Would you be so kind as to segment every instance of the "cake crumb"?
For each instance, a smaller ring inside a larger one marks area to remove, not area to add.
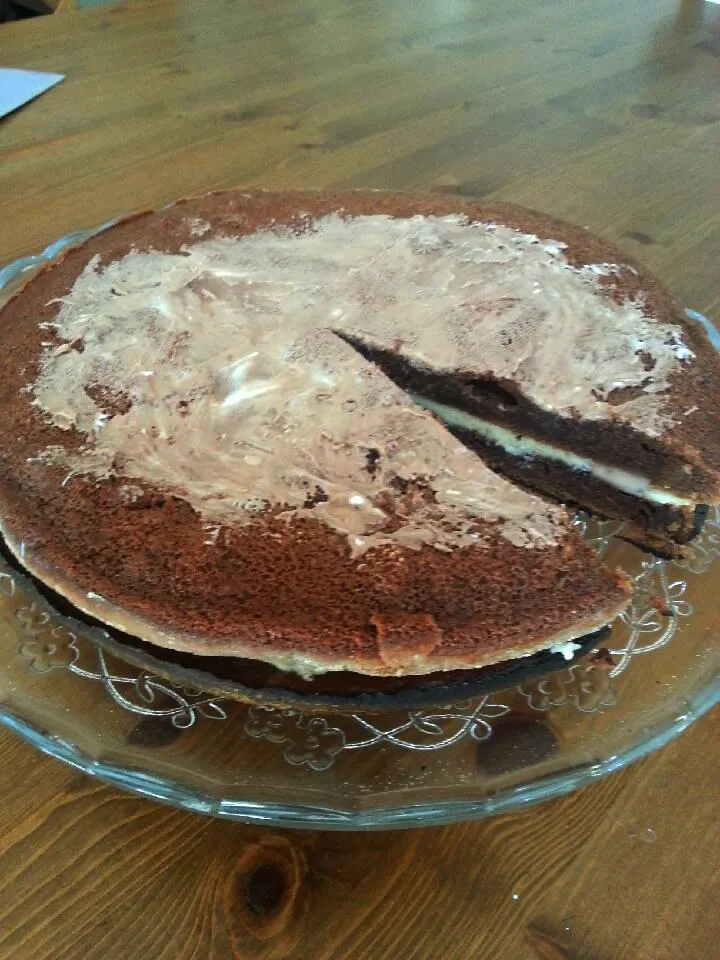
[[[651,606],[662,616],[667,617],[671,617],[675,615],[675,611],[672,605],[668,604],[666,600],[655,594],[650,600]]]
[[[607,648],[603,647],[594,650],[588,659],[587,663],[589,667],[603,671],[608,671],[615,667],[615,661]]]

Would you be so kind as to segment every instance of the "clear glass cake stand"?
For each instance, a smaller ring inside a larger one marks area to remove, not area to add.
[[[590,657],[545,677],[468,701],[425,710],[316,716],[216,697],[199,689],[178,686],[104,653],[81,631],[74,632],[27,593],[14,571],[0,559],[0,722],[42,751],[116,786],[184,808],[221,817],[287,826],[335,829],[382,829],[446,823],[508,811],[564,793],[615,770],[665,744],[720,700],[720,626],[717,603],[720,587],[720,513],[715,512],[686,560],[671,563],[651,557],[617,539],[614,525],[576,520],[609,564],[620,563],[635,579],[635,597],[629,610],[614,623],[607,645],[612,662]],[[82,234],[53,244],[42,257],[25,260],[0,271],[0,286],[9,287]]]

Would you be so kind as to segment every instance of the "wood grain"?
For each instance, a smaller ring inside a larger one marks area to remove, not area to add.
[[[430,190],[514,200],[584,224],[607,235],[659,273],[687,303],[718,318],[720,239],[720,48],[708,8],[664,0],[643,4],[617,0],[486,0],[474,3],[433,0],[203,0],[148,0],[0,27],[2,65],[62,71],[67,81],[0,124],[0,262],[31,252],[60,234],[102,221],[119,212],[226,185],[349,186]],[[553,804],[479,823],[390,834],[292,833],[205,819],[123,795],[33,752],[5,732],[0,733],[0,956],[5,960],[103,960],[240,958],[330,960],[533,960],[542,955],[588,960],[715,960],[720,933],[716,909],[719,883],[717,713],[657,755]]]
[[[319,960],[435,960],[528,960],[555,955],[580,960],[714,960],[720,925],[714,906],[719,888],[720,838],[716,814],[718,770],[701,760],[717,753],[717,718],[705,717],[692,731],[657,755],[573,795],[521,813],[468,825],[384,834],[285,832],[206,819],[127,796],[36,754],[4,732],[0,736],[0,847],[2,851],[0,956],[7,960],[33,958],[109,960],[217,958]]]

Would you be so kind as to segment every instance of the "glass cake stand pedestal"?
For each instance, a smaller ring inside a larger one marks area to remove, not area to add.
[[[511,811],[531,802],[557,796],[615,770],[665,744],[720,699],[718,625],[715,599],[720,589],[720,517],[713,516],[687,559],[674,563],[653,558],[616,539],[612,524],[591,524],[586,533],[609,563],[621,563],[635,578],[635,597],[629,610],[614,623],[607,645],[611,660],[591,656],[549,675],[468,701],[423,710],[314,715],[225,699],[163,680],[107,654],[80,631],[72,632],[26,592],[14,571],[0,559],[0,721],[37,748],[107,782],[179,807],[223,817],[286,826],[345,829],[380,829],[438,824]]]

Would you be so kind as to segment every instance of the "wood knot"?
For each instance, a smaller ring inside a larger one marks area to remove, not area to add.
[[[277,910],[283,900],[286,886],[285,873],[275,864],[268,863],[256,867],[245,880],[245,904],[250,913],[262,918],[269,916]]]
[[[235,950],[244,956],[250,941],[276,941],[272,956],[285,957],[298,941],[308,905],[303,882],[307,872],[305,858],[299,846],[284,837],[269,836],[244,848],[225,884],[223,903],[227,927]]]

